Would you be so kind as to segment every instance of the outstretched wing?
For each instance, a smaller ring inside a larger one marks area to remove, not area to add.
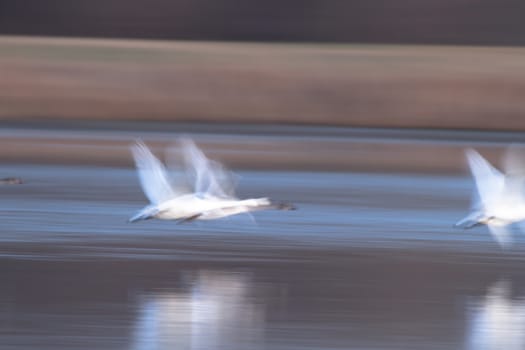
[[[520,144],[512,144],[508,146],[504,154],[503,161],[503,169],[507,175],[518,176],[525,176],[525,146]]]
[[[187,173],[194,185],[194,192],[203,196],[209,195],[224,198],[231,198],[235,197],[234,188],[233,174],[228,171],[222,164],[207,158],[191,139],[182,137],[181,142],[183,150],[183,154],[187,169]]]
[[[168,179],[165,168],[161,162],[155,157],[144,143],[138,140],[132,147],[132,152],[135,162],[143,191],[152,204],[157,204],[175,197],[176,194],[173,190]]]
[[[506,151],[503,160],[503,165],[506,175],[505,181],[506,193],[505,195],[517,203],[525,201],[524,195],[525,181],[525,148],[523,145],[511,144]]]
[[[485,207],[489,206],[500,197],[505,187],[505,176],[499,171],[490,165],[479,153],[472,149],[466,149],[466,155],[470,169],[475,182],[476,188],[473,198],[473,207],[481,206]]]

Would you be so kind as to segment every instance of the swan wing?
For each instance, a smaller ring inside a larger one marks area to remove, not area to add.
[[[173,198],[176,194],[169,181],[164,165],[154,156],[146,145],[141,141],[137,141],[131,148],[142,188],[144,193],[152,204],[157,204]]]
[[[495,168],[476,151],[472,149],[469,149],[465,152],[470,170],[475,182],[475,190],[473,196],[472,208],[477,208],[481,207],[486,208],[499,200],[500,197],[505,188],[505,176]]]
[[[226,169],[223,165],[218,162],[208,159],[192,140],[188,138],[181,139],[183,155],[186,166],[188,177],[193,184],[195,193],[202,196],[211,196],[223,198],[235,198],[234,192],[235,186],[233,174]]]

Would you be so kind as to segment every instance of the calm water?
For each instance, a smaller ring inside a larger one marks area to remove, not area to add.
[[[25,185],[0,187],[0,349],[427,349],[525,349],[525,283],[523,237],[515,235],[517,242],[509,252],[501,252],[484,227],[468,231],[454,230],[451,225],[467,212],[471,185],[468,177],[395,174],[252,171],[241,172],[240,197],[266,196],[295,203],[299,211],[255,213],[256,223],[244,215],[220,221],[177,225],[171,222],[151,221],[129,224],[125,220],[146,203],[134,171],[126,168],[18,165],[1,165],[0,175],[23,177]]]

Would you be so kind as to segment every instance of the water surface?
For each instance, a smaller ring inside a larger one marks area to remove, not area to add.
[[[523,238],[515,231],[515,246],[504,253],[492,240],[485,227],[467,231],[452,229],[453,223],[467,213],[472,183],[467,176],[390,173],[289,171],[240,171],[239,197],[264,196],[296,203],[298,211],[271,211],[254,213],[255,221],[243,215],[224,220],[177,225],[171,222],[153,220],[129,225],[125,220],[146,204],[133,169],[96,166],[5,164],[0,166],[2,176],[21,176],[26,182],[20,186],[0,186],[0,335],[1,349],[461,349],[522,349],[525,341]]]

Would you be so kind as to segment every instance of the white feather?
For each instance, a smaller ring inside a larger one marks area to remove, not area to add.
[[[143,192],[152,204],[157,204],[173,198],[177,195],[174,191],[170,183],[164,166],[151,152],[143,142],[139,141],[132,147],[132,153],[134,158]]]

